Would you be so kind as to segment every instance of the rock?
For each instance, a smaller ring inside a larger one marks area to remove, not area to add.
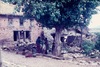
[[[67,48],[69,49],[68,52],[72,52],[73,53],[77,52],[81,52],[81,49],[79,47],[75,46]]]
[[[97,62],[97,65],[100,65],[100,62]]]
[[[68,59],[66,60],[70,59],[74,59],[72,58],[74,57],[69,54],[63,54],[64,59]]]
[[[74,55],[73,53],[73,57],[77,58],[84,57],[84,55],[79,53],[75,53]]]
[[[79,63],[81,65],[88,65],[89,63],[88,62],[84,60],[80,60]]]
[[[91,60],[90,65],[98,65],[97,62],[92,62]]]
[[[79,53],[73,53],[75,54],[71,53],[65,53],[67,54],[63,54],[63,57],[66,59],[75,59],[84,57],[84,55]]]

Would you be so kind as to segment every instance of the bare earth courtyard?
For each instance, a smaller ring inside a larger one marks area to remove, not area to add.
[[[90,65],[80,65],[74,61],[68,60],[59,60],[53,59],[46,57],[40,56],[28,58],[25,58],[25,56],[13,53],[4,51],[1,51],[2,63],[2,67],[100,67],[99,65],[94,65],[96,64],[92,65],[88,64]]]

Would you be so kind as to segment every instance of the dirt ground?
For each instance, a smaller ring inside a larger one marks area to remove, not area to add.
[[[72,60],[58,60],[46,57],[42,56],[33,57],[27,58],[25,56],[13,53],[5,51],[1,51],[1,57],[2,63],[2,67],[100,67],[99,65],[80,65],[74,61]]]

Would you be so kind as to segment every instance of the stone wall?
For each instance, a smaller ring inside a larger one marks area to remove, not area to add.
[[[13,36],[13,31],[21,31],[22,30],[27,31],[25,30],[31,31],[31,41],[35,43],[36,40],[39,35],[40,37],[41,30],[42,32],[42,27],[39,27],[39,25],[35,20],[31,21],[32,25],[34,26],[30,26],[31,24],[30,25],[30,20],[26,20],[22,21],[24,22],[23,26],[20,26],[20,21],[18,17],[13,17],[12,23],[13,21],[12,25],[10,25],[8,24],[9,20],[8,22],[8,17],[0,17],[0,41],[4,40],[8,40],[12,42],[13,41],[14,43]]]
[[[32,42],[36,43],[36,39],[38,38],[38,35],[39,37],[42,31],[42,27],[40,27],[38,23],[34,20],[32,23],[34,24],[32,24],[33,26],[31,30],[31,38]]]

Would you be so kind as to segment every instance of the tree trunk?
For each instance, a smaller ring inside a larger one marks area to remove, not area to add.
[[[54,43],[55,46],[54,51],[54,55],[57,56],[61,56],[61,39],[60,41],[62,29],[58,28],[56,28],[55,39],[55,45]]]

